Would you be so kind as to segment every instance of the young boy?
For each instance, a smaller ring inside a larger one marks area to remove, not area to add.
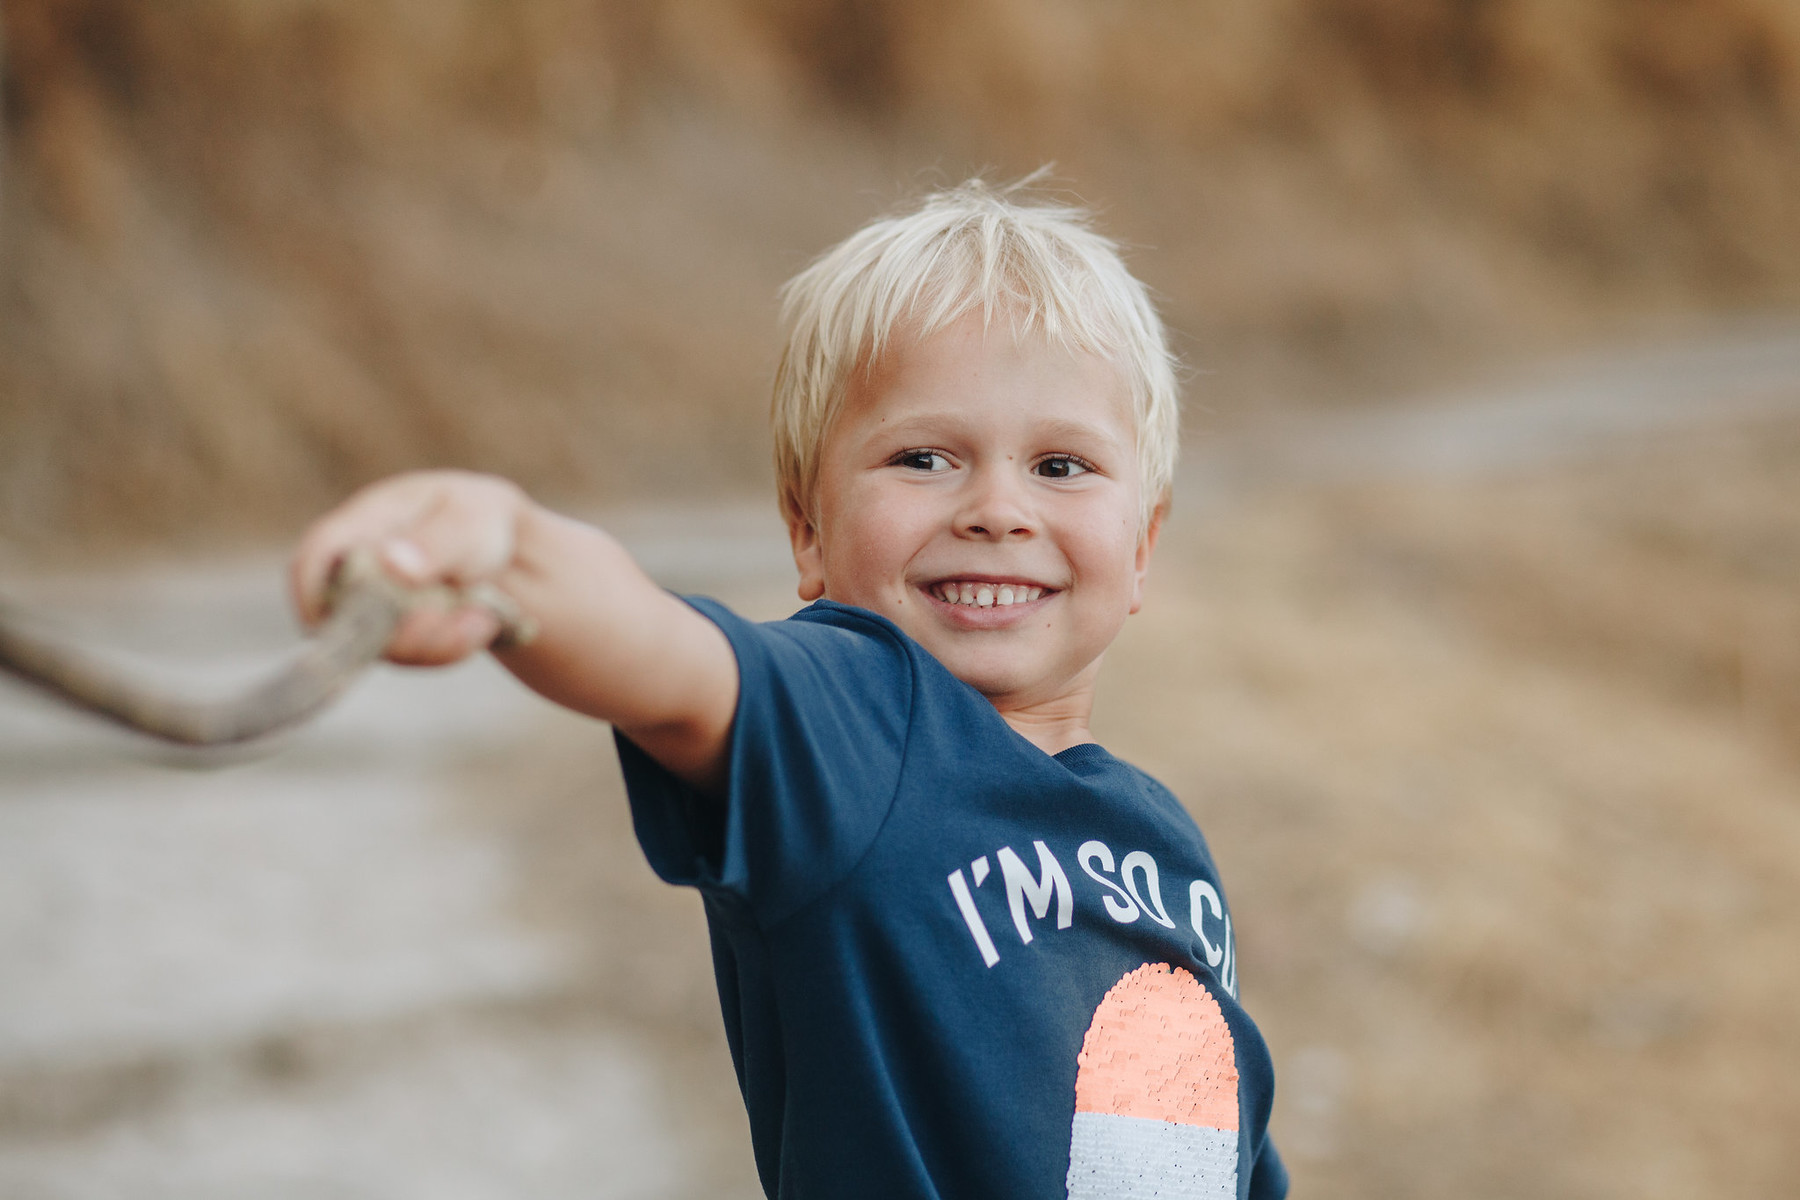
[[[1281,1197],[1288,1185],[1266,1131],[1273,1084],[1266,1045],[1238,1004],[1232,922],[1203,836],[1168,790],[1092,742],[1087,723],[1102,653],[1138,606],[1172,478],[1178,433],[1174,364],[1145,289],[1075,210],[1023,203],[976,183],[931,196],[914,213],[874,223],[826,254],[786,288],[788,343],[775,386],[774,422],[781,501],[807,607],[785,622],[751,624],[709,600],[682,601],[657,588],[605,533],[545,511],[502,480],[446,472],[406,475],[368,488],[312,528],[294,559],[294,588],[304,616],[317,619],[330,566],[351,546],[375,545],[390,572],[410,582],[495,583],[540,629],[531,644],[495,650],[508,669],[548,698],[614,724],[637,835],[659,876],[700,890],[709,922],[718,988],[763,1185],[771,1197]],[[410,616],[388,649],[394,661],[441,665],[481,650],[498,632],[491,613],[472,607]]]

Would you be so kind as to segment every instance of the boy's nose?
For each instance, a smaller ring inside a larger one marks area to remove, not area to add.
[[[989,477],[973,479],[965,504],[957,518],[958,533],[966,537],[996,541],[1030,536],[1034,531],[1034,522],[1018,484],[1004,477],[1009,472],[994,472]]]

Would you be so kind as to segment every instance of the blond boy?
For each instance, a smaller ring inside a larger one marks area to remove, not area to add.
[[[1287,1180],[1265,1132],[1273,1086],[1267,1048],[1236,1000],[1235,942],[1216,871],[1193,819],[1160,784],[1096,746],[1087,727],[1102,653],[1140,603],[1172,476],[1178,436],[1176,382],[1163,330],[1142,286],[1078,212],[968,184],[866,228],[823,256],[786,288],[788,343],[775,387],[774,422],[781,499],[806,608],[787,621],[756,625],[707,600],[682,601],[657,588],[606,533],[545,511],[503,480],[446,472],[401,476],[362,491],[311,529],[293,560],[294,589],[304,616],[318,618],[329,568],[351,546],[375,545],[390,572],[409,581],[492,582],[515,599],[541,630],[533,643],[495,654],[543,696],[614,725],[639,840],[660,876],[700,890],[709,920],[720,999],[764,1186],[771,1197],[1280,1197]],[[474,607],[410,617],[388,649],[398,662],[442,665],[486,648],[498,632],[493,615]]]

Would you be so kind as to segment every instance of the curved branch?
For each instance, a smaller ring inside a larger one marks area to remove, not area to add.
[[[29,633],[0,609],[0,667],[73,705],[149,735],[188,746],[221,746],[248,742],[296,725],[323,709],[368,666],[379,659],[405,614],[418,604],[474,604],[491,609],[502,623],[501,641],[516,644],[530,640],[533,630],[508,597],[485,584],[466,589],[408,589],[389,579],[366,554],[352,554],[341,563],[333,578],[331,613],[288,664],[236,696],[212,700],[190,699],[132,678],[94,655],[53,639]]]

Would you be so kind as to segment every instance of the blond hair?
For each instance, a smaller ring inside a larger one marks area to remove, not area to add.
[[[875,221],[832,248],[787,283],[782,291],[782,320],[788,335],[774,385],[772,412],[777,480],[783,514],[790,523],[813,523],[820,450],[855,370],[876,360],[900,326],[922,339],[978,308],[987,322],[999,311],[1012,319],[1015,336],[1036,330],[1054,345],[1115,361],[1125,376],[1133,406],[1145,525],[1170,491],[1179,444],[1179,406],[1175,359],[1145,286],[1126,269],[1115,243],[1092,230],[1086,211],[1066,205],[1017,199],[1023,184],[1001,190],[975,180],[928,195],[913,211]]]

